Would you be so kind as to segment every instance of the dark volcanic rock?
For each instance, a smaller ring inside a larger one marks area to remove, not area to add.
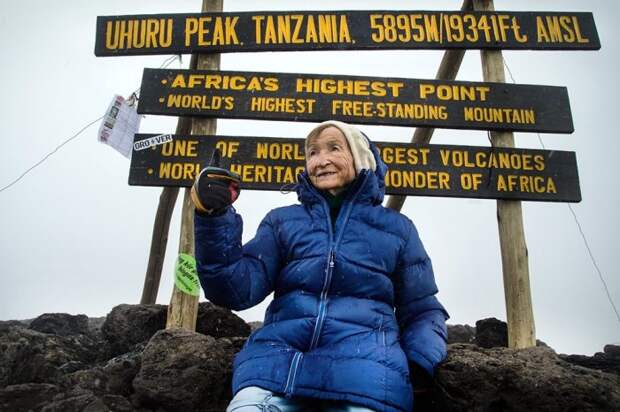
[[[116,395],[104,395],[99,397],[88,391],[78,388],[65,392],[60,392],[58,386],[47,384],[24,384],[8,386],[0,391],[0,411],[15,412],[132,412],[136,411],[126,398]]]
[[[0,321],[0,333],[8,332],[10,328],[15,327],[27,328],[28,326],[29,325],[21,321],[13,320],[10,320],[6,321]]]
[[[452,341],[450,338],[451,328],[448,324],[449,336],[448,344],[449,343],[474,343],[481,347],[487,348],[498,347],[508,347],[508,330],[506,322],[493,318],[487,318],[476,322],[476,327],[472,328],[475,332],[475,336],[474,340],[467,342],[464,340]],[[536,346],[540,346],[549,347],[546,343],[537,339],[536,342]],[[465,328],[471,328],[470,326],[464,325]]]
[[[58,379],[58,383],[66,390],[78,387],[89,391],[95,394],[103,394],[108,392],[107,389],[108,377],[100,366],[98,366],[91,368],[82,370],[66,374]]]
[[[604,346],[604,354],[610,358],[615,358],[620,359],[620,345],[614,345],[610,344]]]
[[[87,336],[81,335],[68,337],[46,334],[25,328],[17,327],[12,327],[0,334],[0,387],[24,383],[55,383],[56,379],[66,372],[85,367],[95,362],[100,356],[99,343]]]
[[[474,343],[476,336],[476,330],[474,327],[467,325],[447,325],[448,333],[448,344],[457,343]]]
[[[119,355],[130,351],[136,344],[143,343],[149,340],[157,331],[165,328],[167,312],[167,307],[163,305],[135,305],[123,304],[114,307],[107,317],[101,328],[102,335],[109,342],[112,356]]]
[[[506,322],[501,321],[495,318],[487,318],[476,322],[476,328],[475,343],[479,346],[484,348],[501,347],[508,347],[508,335]]]
[[[104,316],[105,317],[88,318],[89,330],[90,328],[91,333],[101,330],[102,326],[105,321],[106,317]]]
[[[72,315],[64,313],[46,313],[34,319],[30,324],[30,329],[35,330],[39,332],[59,335],[60,336],[65,336],[83,334],[89,334],[89,321],[87,316],[82,314],[78,315]]]
[[[58,386],[50,384],[31,383],[26,384],[10,385],[0,390],[0,411],[9,411],[13,412],[24,411],[39,410],[48,403],[54,396],[58,394],[61,390]]]
[[[235,353],[239,352],[243,347],[247,340],[247,338],[245,337],[232,337],[230,338],[223,338],[219,341],[224,342],[229,341],[232,346]]]
[[[159,331],[148,343],[143,353],[141,368],[133,383],[139,403],[146,408],[161,408],[166,411],[182,411],[205,410],[207,405],[213,410],[224,411],[230,399],[231,364],[234,353],[233,347],[228,339],[217,340],[212,337],[179,329]]]
[[[436,376],[435,401],[439,411],[464,411],[468,410],[489,411],[509,411],[542,410],[547,411],[620,410],[620,378],[614,375],[579,367],[563,361],[550,348],[540,347],[518,350],[503,348],[484,349],[474,345],[456,344],[450,346],[447,359],[438,370]]]
[[[263,322],[261,321],[251,321],[253,322],[248,322],[248,324],[250,327],[252,332],[254,332],[256,330],[257,330],[263,326]]]
[[[606,345],[604,348],[604,352],[596,352],[593,356],[577,355],[558,355],[564,360],[571,363],[585,367],[599,370],[610,373],[613,373],[620,376],[620,346],[612,345]]]
[[[131,412],[135,411],[135,410],[129,401],[125,398],[121,396],[115,395],[103,395],[101,399],[109,411],[116,412]]]
[[[132,412],[136,411],[127,399],[118,395],[106,395],[98,396],[90,391],[79,387],[57,394],[52,398],[43,403],[37,404],[33,409],[11,409],[12,412],[24,411],[49,412]]]
[[[108,341],[111,349],[111,355],[116,356],[131,350],[137,344],[146,343],[156,332],[165,328],[167,312],[167,307],[163,305],[132,305],[125,304],[114,307],[101,327],[101,333],[104,339]],[[248,337],[251,328],[240,318],[231,311],[208,302],[204,302],[199,304],[196,328],[197,332],[217,338],[224,337]]]
[[[90,391],[81,388],[77,388],[68,392],[62,393],[54,397],[52,401],[47,403],[44,407],[39,410],[42,412],[56,412],[60,411],[67,412],[105,412],[109,411],[104,402]]]
[[[217,338],[228,337],[245,337],[249,336],[251,329],[249,325],[244,322],[241,318],[234,314],[231,310],[217,306],[209,302],[203,302],[199,304],[196,328],[197,332]]]
[[[59,379],[59,382],[63,388],[69,389],[77,387],[90,391],[94,394],[99,396],[109,394],[113,394],[125,396],[130,396],[133,392],[132,382],[139,370],[141,362],[141,351],[136,350],[119,356],[112,359],[102,365],[68,374]]]
[[[171,411],[222,412],[231,398],[232,359],[245,343],[251,328],[230,311],[208,303],[199,305],[198,333],[179,330],[160,330],[165,327],[166,305],[120,305],[113,309],[100,328],[101,319],[84,321],[83,315],[47,314],[29,322],[17,321],[0,321],[0,411],[67,412],[164,412]],[[517,350],[500,347],[507,344],[506,324],[496,319],[487,319],[477,323],[477,330],[467,325],[449,325],[448,358],[437,370],[432,390],[416,393],[416,411],[544,411],[620,410],[620,347],[611,345],[593,356],[559,355],[546,347]],[[491,347],[486,349],[473,344],[451,342],[468,342]],[[112,346],[117,356],[112,357]]]
[[[132,382],[139,371],[141,366],[142,350],[140,349],[116,357],[108,361],[102,369],[107,378],[106,389],[109,393],[114,393],[124,395],[128,395],[133,392]]]

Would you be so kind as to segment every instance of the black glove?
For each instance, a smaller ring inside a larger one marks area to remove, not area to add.
[[[195,206],[197,211],[213,216],[217,216],[223,214],[228,206],[232,204],[238,197],[240,190],[240,176],[233,172],[218,167],[208,166],[202,170],[196,179],[191,191],[191,198]]]

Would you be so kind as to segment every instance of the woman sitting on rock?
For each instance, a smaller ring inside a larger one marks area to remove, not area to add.
[[[336,121],[326,121],[310,132],[305,143],[306,169],[298,178],[297,192],[300,204],[275,209],[269,212],[258,228],[255,238],[241,246],[242,219],[231,206],[238,193],[238,178],[220,169],[207,168],[199,175],[193,189],[193,198],[196,205],[195,236],[198,274],[206,297],[214,303],[235,310],[244,310],[260,303],[273,291],[274,297],[266,312],[263,326],[252,334],[234,361],[233,388],[234,397],[227,410],[231,412],[256,411],[411,411],[413,406],[412,382],[432,375],[435,367],[446,356],[446,312],[435,296],[437,290],[430,261],[411,221],[402,214],[380,206],[384,196],[384,177],[387,170],[376,147],[355,127]]]

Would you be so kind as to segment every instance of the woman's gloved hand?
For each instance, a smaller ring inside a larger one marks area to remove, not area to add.
[[[205,213],[211,216],[218,216],[224,213],[227,207],[237,199],[240,192],[240,176],[226,169],[212,166],[208,166],[202,170],[197,177],[191,190],[191,198],[198,212]]]

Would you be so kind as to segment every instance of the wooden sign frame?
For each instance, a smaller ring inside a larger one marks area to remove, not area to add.
[[[293,121],[321,121],[332,119],[352,123],[482,130],[505,130],[529,132],[570,133],[574,130],[568,95],[565,87],[492,83],[333,75],[258,72],[152,69],[146,68],[143,74],[138,113],[163,115]]]
[[[97,17],[95,55],[102,56],[273,51],[407,49],[456,49],[596,50],[601,46],[592,13],[576,12],[523,12],[501,11],[497,12],[429,11],[402,10],[398,11],[373,10],[369,11],[278,11],[102,16]]]
[[[419,145],[407,143],[376,142],[382,157],[389,167],[386,179],[386,193],[411,196],[434,196],[468,198],[571,202],[581,201],[575,152],[446,145]],[[145,149],[133,150],[129,178],[129,185],[152,186],[191,186],[197,174],[207,163],[216,147],[222,152],[222,167],[229,168],[240,175],[243,189],[278,191],[291,188],[304,168],[304,140],[297,138],[244,137],[223,136],[173,135],[171,142]],[[136,134],[134,147],[145,147],[140,143],[150,141],[154,135]]]

